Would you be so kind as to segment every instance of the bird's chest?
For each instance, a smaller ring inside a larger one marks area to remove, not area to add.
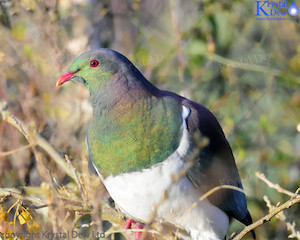
[[[164,104],[157,105],[156,108],[152,108],[153,102],[144,100],[136,103],[128,104],[119,108],[114,109],[108,112],[103,112],[93,119],[90,124],[88,131],[88,140],[89,153],[94,164],[103,175],[117,175],[123,172],[133,171],[149,167],[165,159],[175,151],[179,144],[181,133],[181,128],[182,120],[179,114],[167,110]]]

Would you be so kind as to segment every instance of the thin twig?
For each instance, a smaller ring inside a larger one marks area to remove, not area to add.
[[[0,188],[0,197],[9,198],[7,197],[12,197],[16,199],[19,199],[24,201],[28,201],[34,204],[38,205],[38,206],[47,204],[46,200],[44,199],[33,196],[24,195],[22,191],[15,189],[10,189]]]
[[[276,69],[260,65],[250,64],[251,63],[244,64],[240,62],[230,59],[221,56],[216,54],[210,53],[203,53],[202,56],[206,57],[211,60],[231,67],[248,71],[252,71],[261,73],[270,74],[274,76],[280,77],[283,76],[290,76],[288,77],[295,79],[296,83],[300,83],[300,77],[292,74],[289,74],[283,71]]]
[[[260,65],[248,64],[243,64],[237,61],[226,58],[216,54],[210,53],[206,53],[202,55],[204,55],[209,59],[220,63],[226,65],[231,66],[235,68],[252,71],[264,73],[270,73],[276,76],[280,76],[282,73],[282,71],[275,69],[268,68]]]
[[[294,198],[287,201],[283,204],[277,207],[275,207],[273,211],[272,211],[268,214],[250,225],[245,227],[240,233],[233,238],[233,240],[239,240],[243,238],[247,233],[256,228],[271,220],[271,218],[272,218],[282,211],[289,208],[293,205],[300,203],[300,196],[295,198]]]
[[[84,192],[83,189],[82,183],[79,178],[78,173],[76,169],[72,163],[69,157],[67,156],[69,155],[65,155],[65,158],[67,162],[70,166],[73,171],[75,178],[77,184],[83,201],[84,201],[84,206],[87,207],[88,205],[87,197]]]
[[[217,186],[207,192],[198,199],[198,201],[194,202],[184,214],[181,218],[175,235],[177,236],[178,235],[178,231],[182,224],[184,220],[191,211],[202,201],[207,198],[215,192],[220,190],[223,189],[230,189],[242,192],[243,194],[244,192],[244,190],[238,187],[230,185],[220,185],[222,186]],[[177,239],[176,236],[175,239]]]
[[[297,238],[299,240],[300,238],[300,232],[296,230],[296,226],[295,222],[292,223],[288,221],[286,216],[283,211],[276,215],[277,218],[286,223],[287,229],[289,231],[291,231],[291,235],[290,233],[289,238]],[[273,211],[273,210],[277,207],[273,205],[272,204],[268,197],[265,195],[263,198],[266,203],[267,207],[269,208],[269,212]]]
[[[243,238],[247,233],[256,228],[262,225],[267,222],[282,211],[289,208],[293,205],[300,203],[300,195],[298,195],[299,189],[294,193],[291,192],[285,189],[284,189],[277,184],[272,183],[271,181],[266,178],[263,174],[256,172],[256,176],[266,183],[270,187],[276,189],[278,192],[283,193],[291,197],[291,199],[280,205],[272,206],[272,205],[268,199],[266,201],[266,197],[264,197],[270,212],[265,216],[250,225],[245,227],[240,233],[235,236],[232,240],[239,240]],[[288,225],[290,228],[292,225],[291,226]]]
[[[0,157],[4,157],[10,155],[11,155],[19,151],[21,151],[31,147],[31,145],[29,144],[25,146],[23,146],[21,147],[16,149],[4,152],[1,152],[0,150]]]
[[[272,183],[271,181],[267,179],[263,173],[257,172],[256,171],[256,176],[263,181],[271,188],[276,189],[279,193],[283,193],[291,197],[294,197],[298,194],[289,191],[283,188],[277,184]]]
[[[0,188],[0,196],[1,202],[10,197],[18,200],[25,201],[30,204],[26,204],[31,207],[36,209],[46,207],[50,207],[51,203],[45,196],[46,193],[39,188],[27,187],[23,187],[22,189],[8,188]],[[92,214],[92,210],[90,207],[86,208],[82,206],[81,201],[75,199],[65,198],[63,192],[60,192],[60,198],[64,204],[64,208],[68,211],[74,211],[81,215]],[[125,226],[125,221],[119,218],[118,213],[111,207],[107,204],[102,204],[101,207],[102,212],[101,213],[101,218],[112,223],[121,227]]]

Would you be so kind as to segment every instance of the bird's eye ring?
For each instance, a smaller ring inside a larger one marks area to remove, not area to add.
[[[97,67],[99,65],[99,61],[95,59],[90,61],[90,66],[93,67]]]

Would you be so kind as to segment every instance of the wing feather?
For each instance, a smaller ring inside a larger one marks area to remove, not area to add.
[[[180,101],[182,105],[187,107],[190,109],[190,113],[187,119],[187,125],[189,133],[192,138],[192,144],[196,145],[196,140],[193,136],[207,137],[209,141],[208,145],[201,149],[200,153],[197,157],[193,167],[187,173],[188,177],[194,185],[202,194],[207,192],[216,186],[225,185],[231,185],[243,189],[242,183],[238,171],[232,151],[230,146],[219,123],[213,114],[206,108],[200,104],[187,99],[170,92],[164,91],[165,95],[172,97]],[[239,191],[228,189],[221,189],[210,195],[208,199],[211,203],[223,210],[229,217],[234,218],[246,225],[252,224],[252,219],[247,207],[246,197],[245,194]],[[255,239],[255,233],[251,232],[254,239]]]

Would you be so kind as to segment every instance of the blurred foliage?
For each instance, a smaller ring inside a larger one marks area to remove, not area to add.
[[[206,106],[217,116],[232,147],[248,199],[249,208],[254,220],[263,216],[269,211],[262,199],[263,195],[268,195],[273,204],[286,201],[287,197],[269,188],[254,176],[256,171],[261,171],[272,181],[291,191],[295,191],[300,185],[300,23],[299,14],[296,21],[259,21],[255,19],[254,2],[245,0],[238,1],[130,0],[88,0],[40,0],[6,1],[0,0],[0,98],[7,101],[12,112],[38,132],[53,145],[71,156],[75,165],[81,167],[81,157],[87,155],[84,141],[87,125],[92,113],[89,103],[89,94],[83,86],[73,84],[57,89],[55,85],[56,79],[65,71],[76,55],[90,48],[109,47],[126,55],[152,83],[161,88],[179,93]],[[39,186],[44,180],[40,173],[30,147],[0,158],[0,187]],[[0,122],[0,151],[4,152],[17,149],[27,144],[25,138],[5,122]],[[272,221],[255,230],[260,239],[286,239],[289,234],[284,223],[277,220]],[[45,160],[53,176],[59,184],[66,184],[70,179],[47,156]],[[289,217],[300,228],[300,208],[298,204],[286,212]],[[51,229],[51,225],[46,218],[40,218],[39,224],[45,229]],[[234,220],[230,232],[239,231],[243,226]],[[15,202],[6,200],[4,207],[6,212]],[[27,214],[26,208],[22,208],[21,215]]]

